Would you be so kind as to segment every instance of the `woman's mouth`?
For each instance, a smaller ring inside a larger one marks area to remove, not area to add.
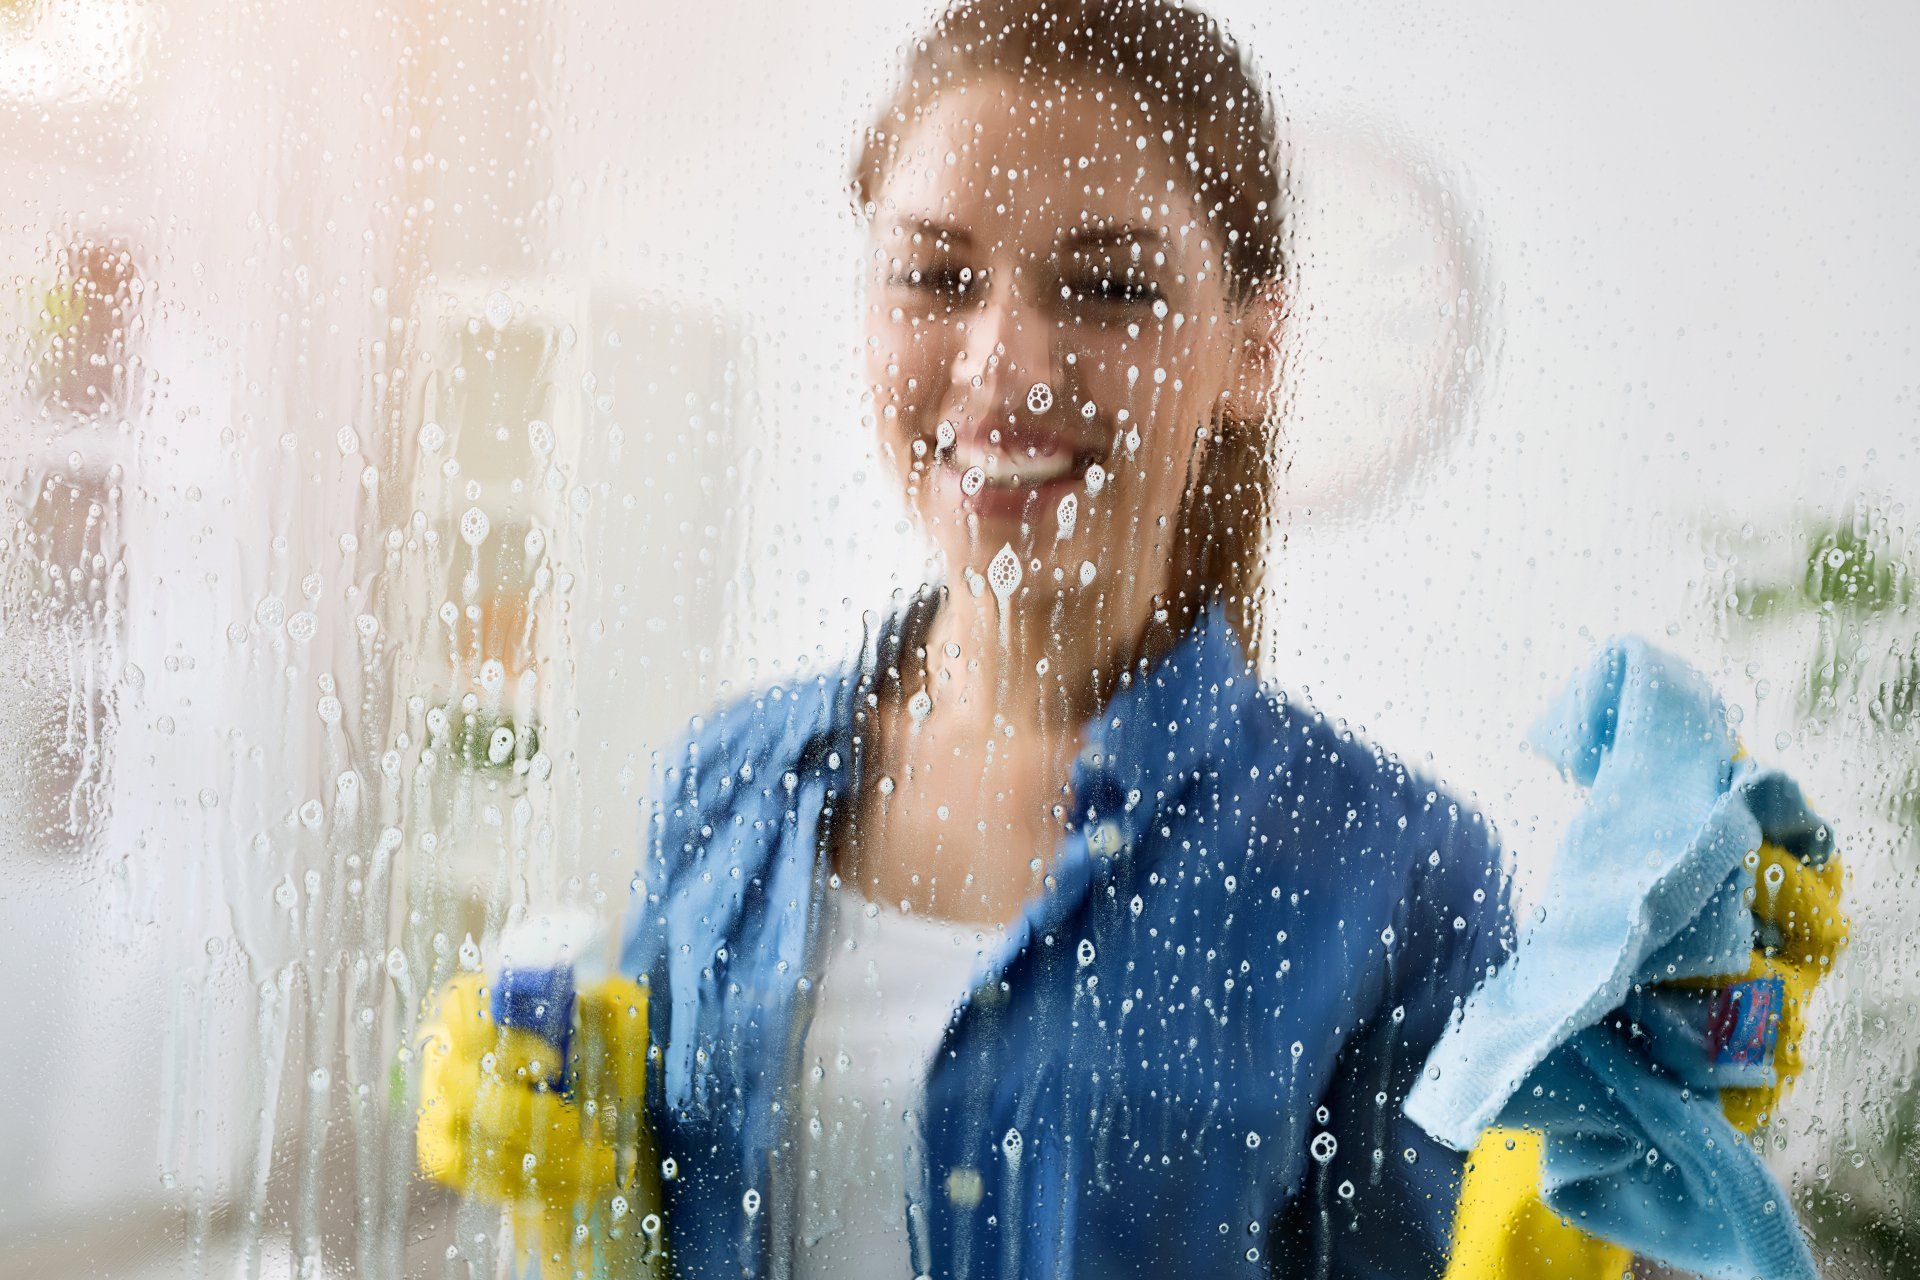
[[[1072,447],[1066,440],[1017,441],[999,432],[952,437],[943,429],[936,453],[945,483],[958,483],[963,508],[984,518],[1017,517],[1032,509],[1036,513],[1047,510],[1086,477],[1088,470],[1099,462],[1102,451]]]

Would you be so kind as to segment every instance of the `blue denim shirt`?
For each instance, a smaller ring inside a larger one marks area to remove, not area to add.
[[[1153,665],[1124,675],[1072,768],[1073,810],[1044,889],[983,962],[932,1063],[917,1119],[922,1176],[903,1205],[917,1271],[936,1277],[1148,1276],[1436,1276],[1443,1265],[1463,1161],[1404,1118],[1400,1103],[1450,1016],[1511,946],[1506,881],[1486,822],[1388,756],[1258,683],[1221,611],[1213,610]],[[650,983],[657,1062],[649,1107],[664,1164],[669,1244],[683,1276],[781,1275],[797,1181],[789,1122],[810,1001],[825,877],[822,824],[857,794],[870,684],[902,643],[897,619],[845,666],[748,695],[701,722],[664,767],[647,837],[649,857],[626,928],[623,968]]]

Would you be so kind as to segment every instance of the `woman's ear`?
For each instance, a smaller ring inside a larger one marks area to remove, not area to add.
[[[1236,350],[1223,405],[1228,415],[1237,421],[1262,422],[1271,415],[1273,398],[1278,386],[1282,362],[1286,296],[1279,280],[1270,280],[1236,303]]]

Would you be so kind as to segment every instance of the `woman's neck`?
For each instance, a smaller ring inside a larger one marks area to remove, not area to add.
[[[1044,596],[1034,593],[1004,601],[992,593],[947,589],[919,642],[926,654],[903,653],[899,667],[902,693],[909,699],[924,688],[932,703],[919,706],[917,714],[952,730],[966,724],[984,732],[1050,735],[1076,732],[1110,698],[1122,669],[1158,654],[1180,627],[1147,582],[1133,589],[1104,595],[1088,589]]]

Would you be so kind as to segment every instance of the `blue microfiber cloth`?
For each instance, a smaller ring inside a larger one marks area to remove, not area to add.
[[[1827,856],[1827,837],[1790,780],[1741,760],[1722,704],[1697,671],[1637,638],[1610,642],[1535,727],[1529,742],[1591,792],[1563,842],[1546,898],[1509,959],[1470,999],[1436,1047],[1406,1104],[1406,1113],[1442,1143],[1467,1151],[1492,1124],[1543,1132],[1542,1188],[1548,1206],[1587,1231],[1645,1255],[1726,1280],[1816,1280],[1817,1271],[1784,1191],[1720,1110],[1717,1088],[1756,1082],[1756,1065],[1744,1059],[1718,1066],[1697,1027],[1702,998],[1652,986],[1679,978],[1740,974],[1746,969],[1755,934],[1747,854],[1777,828],[1805,847],[1787,846],[1811,862]]]

